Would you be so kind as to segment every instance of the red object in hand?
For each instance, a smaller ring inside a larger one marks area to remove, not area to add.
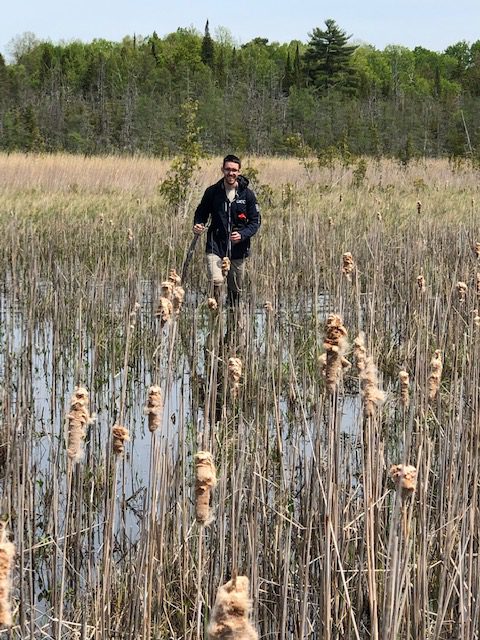
[[[244,213],[240,213],[239,215],[238,213],[238,218],[242,220],[246,220],[246,215]]]

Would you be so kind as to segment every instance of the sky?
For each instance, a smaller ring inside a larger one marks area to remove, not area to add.
[[[0,51],[8,60],[12,41],[28,31],[41,40],[49,40],[54,43],[77,40],[88,42],[98,37],[119,42],[125,35],[149,35],[155,30],[160,38],[180,28],[194,27],[202,34],[208,18],[212,37],[219,36],[219,29],[227,29],[236,43],[243,44],[256,37],[263,37],[281,43],[296,39],[308,43],[310,32],[316,27],[322,28],[326,19],[331,18],[351,36],[351,43],[365,42],[381,49],[390,44],[402,45],[412,49],[417,45],[440,52],[450,45],[463,40],[471,43],[480,39],[480,0],[338,0],[331,2],[316,0],[245,0],[238,2],[218,0],[87,0],[71,3],[67,0],[2,0],[9,5],[1,11],[0,32]]]

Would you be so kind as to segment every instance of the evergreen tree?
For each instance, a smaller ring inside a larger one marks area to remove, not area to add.
[[[351,57],[356,47],[348,44],[349,36],[331,19],[327,19],[325,23],[326,29],[315,28],[311,34],[304,59],[308,75],[314,85],[321,90],[326,91],[333,88],[339,89],[348,93],[355,93],[356,77],[351,65]]]
[[[204,37],[203,38],[201,48],[201,58],[202,62],[211,68],[213,68],[214,62],[214,43],[211,37],[209,30],[209,21],[207,20],[205,27]]]
[[[294,84],[297,89],[301,88],[303,84],[302,79],[302,69],[300,53],[299,49],[299,45],[297,42],[296,48],[293,66],[293,74]]]

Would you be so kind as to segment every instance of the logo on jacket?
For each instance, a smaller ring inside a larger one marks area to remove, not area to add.
[[[240,199],[236,200],[237,204],[246,204],[246,200],[244,199]]]

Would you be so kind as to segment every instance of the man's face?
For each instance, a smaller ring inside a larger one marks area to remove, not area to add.
[[[234,162],[227,162],[223,165],[222,169],[224,177],[225,184],[232,186],[236,183],[240,170],[240,168],[238,164]]]

